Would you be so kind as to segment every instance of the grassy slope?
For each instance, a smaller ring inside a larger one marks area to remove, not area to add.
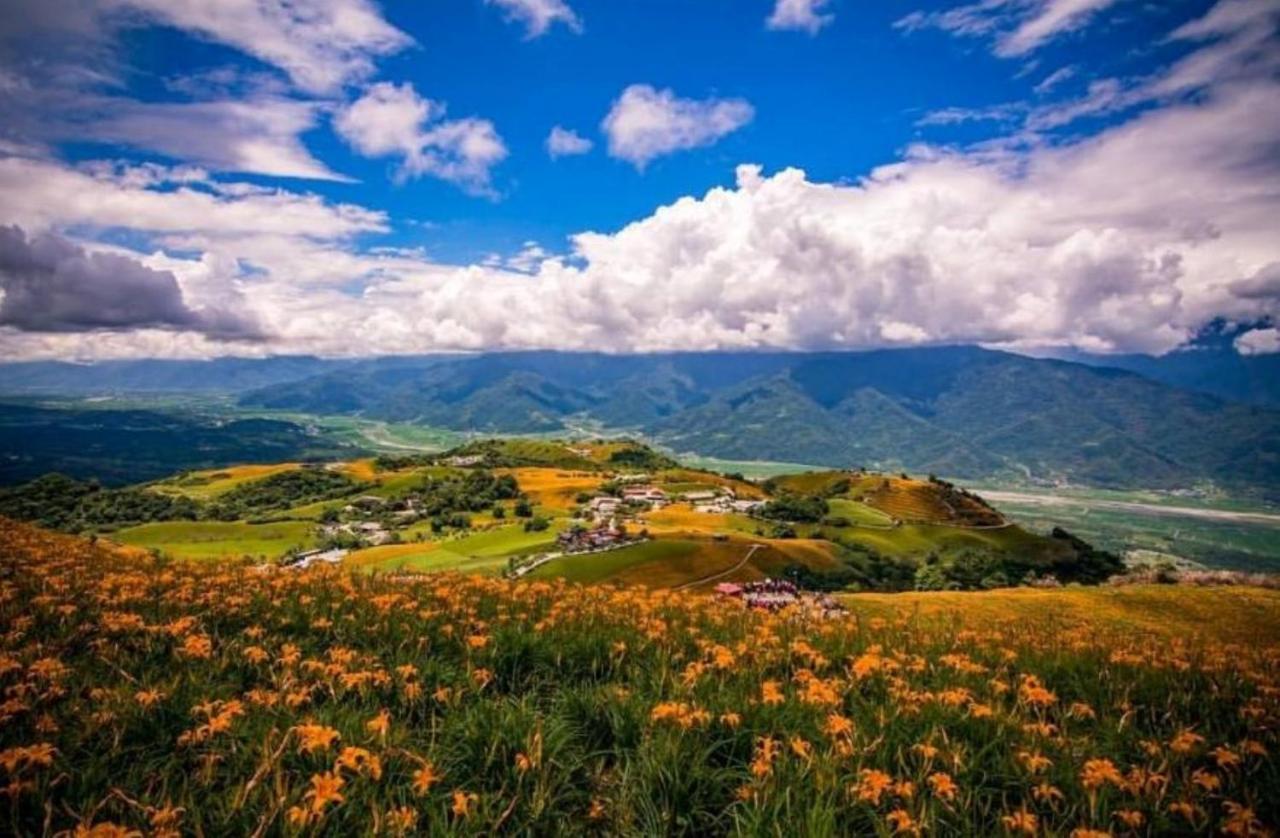
[[[151,486],[154,490],[170,494],[183,495],[198,500],[209,500],[220,496],[240,486],[272,475],[295,470],[301,467],[299,463],[279,463],[275,464],[257,464],[233,466],[225,468],[198,471],[182,476],[166,479]]]
[[[828,500],[831,516],[843,516],[856,525],[872,527],[888,527],[893,525],[893,518],[886,513],[864,503],[846,498],[835,498]]]
[[[201,522],[177,521],[147,524],[120,530],[111,535],[112,539],[127,545],[159,550],[176,558],[187,559],[215,559],[247,556],[275,558],[296,547],[306,548],[315,545],[313,527],[309,522],[289,521],[266,524],[250,524],[242,522]]]
[[[467,572],[496,572],[506,567],[507,556],[536,549],[553,549],[557,527],[541,532],[525,532],[522,525],[516,524],[478,532],[472,535],[442,541],[379,546],[356,551],[347,556],[346,563],[368,569],[389,570],[406,569],[429,570],[457,570]]]

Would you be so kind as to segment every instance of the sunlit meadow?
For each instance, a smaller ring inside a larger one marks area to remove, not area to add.
[[[1033,620],[984,593],[970,622],[908,608],[862,607],[854,596],[847,618],[817,622],[795,615],[753,613],[699,594],[452,576],[395,576],[172,563],[6,522],[0,529],[0,829],[15,834],[142,835],[409,834],[994,834],[1079,836],[1172,833],[1262,835],[1279,820],[1280,649],[1273,599],[1235,610],[1235,596],[1274,597],[1274,592],[1174,588],[1140,589],[1167,602],[1175,627],[1178,597],[1220,610],[1219,630],[1149,633],[1106,614],[1106,619]]]

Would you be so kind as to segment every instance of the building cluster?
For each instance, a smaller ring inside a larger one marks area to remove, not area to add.
[[[294,554],[283,561],[282,566],[292,569],[305,569],[316,564],[340,564],[349,551],[345,549],[314,549]]]
[[[669,503],[670,499],[666,492],[653,486],[636,485],[638,486],[627,486],[622,489],[622,499],[627,502],[647,506],[651,508],[660,508]]]
[[[778,611],[788,607],[798,609],[811,616],[826,618],[844,614],[846,609],[830,595],[802,590],[795,584],[786,580],[767,578],[763,580],[744,583],[721,583],[715,587],[716,594],[723,598],[738,600],[750,608],[769,611]]]
[[[602,525],[620,516],[643,509],[658,509],[668,504],[670,499],[666,492],[650,485],[628,485],[623,488],[620,497],[606,495],[594,497],[586,503],[585,510],[590,519],[598,525]]]
[[[445,458],[442,462],[446,465],[454,467],[469,467],[481,464],[486,460],[484,454],[475,454],[473,455],[456,455]]]
[[[725,514],[734,512],[749,514],[763,505],[765,501],[750,499],[738,499],[732,489],[728,487],[718,487],[713,490],[702,490],[686,493],[682,496],[683,500],[691,504],[695,511],[710,514]]]
[[[372,495],[365,495],[353,499],[340,509],[342,520],[323,524],[319,529],[321,537],[330,540],[353,539],[363,546],[378,546],[394,540],[393,530],[405,527],[423,518],[424,514],[418,499],[413,497],[392,500]]]
[[[606,524],[601,524],[591,528],[574,527],[559,534],[557,538],[558,547],[565,553],[576,553],[598,551],[618,546],[634,541],[624,529],[611,520]]]
[[[321,536],[326,539],[338,539],[345,536],[354,539],[363,546],[377,546],[389,542],[392,538],[392,534],[381,522],[370,520],[328,524],[322,525],[320,529]]]

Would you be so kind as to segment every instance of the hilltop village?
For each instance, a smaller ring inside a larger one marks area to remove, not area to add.
[[[174,558],[241,560],[296,569],[339,565],[367,572],[442,571],[712,591],[716,585],[784,581],[802,591],[970,589],[1101,581],[1124,568],[1118,558],[1060,530],[1036,534],[1011,523],[980,497],[940,477],[882,473],[859,468],[790,473],[752,481],[740,474],[687,467],[659,451],[629,440],[563,441],[513,438],[476,441],[440,454],[391,455],[335,462],[262,464],[186,473],[148,483],[109,489],[52,475],[8,491],[0,500],[0,513],[71,532],[102,537]]]

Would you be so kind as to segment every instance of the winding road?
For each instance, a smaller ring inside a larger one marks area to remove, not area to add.
[[[700,585],[706,584],[728,576],[744,567],[757,550],[759,550],[763,545],[757,544],[753,544],[740,561],[729,569],[677,586],[673,590],[679,591]]]

